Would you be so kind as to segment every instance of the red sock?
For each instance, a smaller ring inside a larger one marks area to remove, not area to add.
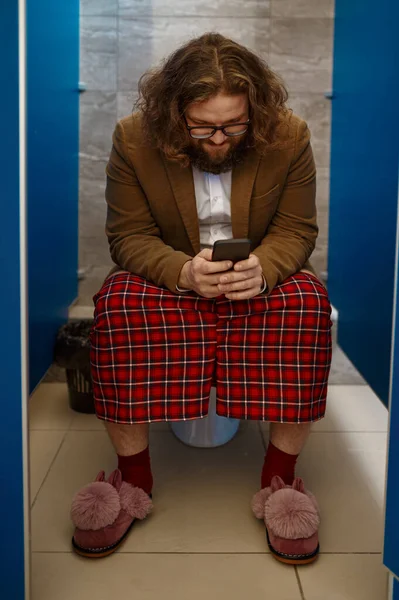
[[[273,476],[277,475],[282,478],[286,485],[292,485],[295,477],[295,467],[297,459],[299,455],[294,455],[288,454],[282,451],[269,442],[269,445],[265,457],[261,479],[261,488],[269,487]]]
[[[148,494],[152,493],[153,479],[151,469],[149,450],[149,445],[147,448],[139,453],[129,456],[122,456],[118,455],[118,467],[122,474],[122,480],[135,486],[141,488]]]

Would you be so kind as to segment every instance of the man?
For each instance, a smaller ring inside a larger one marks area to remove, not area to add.
[[[106,481],[104,472],[74,496],[71,515],[76,527],[72,546],[82,556],[99,557],[112,553],[126,536],[136,518],[143,519],[151,509],[152,478],[148,442],[149,423],[206,417],[211,384],[217,385],[217,414],[240,419],[256,419],[270,422],[270,441],[261,475],[261,486],[252,503],[254,514],[265,521],[269,545],[275,557],[289,564],[306,564],[317,558],[319,515],[316,501],[295,475],[295,463],[310,432],[311,423],[324,417],[331,356],[331,308],[326,291],[308,263],[318,233],[315,204],[315,168],[307,125],[284,106],[288,96],[279,78],[254,53],[217,33],[203,35],[178,49],[161,68],[149,72],[140,79],[137,111],[117,124],[107,171],[107,233],[112,258],[117,265],[95,297],[95,318],[92,334],[92,372],[97,417],[103,420],[118,457],[118,467]],[[212,261],[212,246],[217,239],[250,238],[251,256],[233,265],[231,261]]]

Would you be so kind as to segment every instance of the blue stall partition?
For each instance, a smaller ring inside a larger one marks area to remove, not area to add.
[[[399,514],[398,510],[399,502],[399,219],[398,217],[397,230],[397,240],[395,274],[395,285],[393,325],[393,336],[391,368],[389,415],[389,438],[387,479],[386,492],[385,535],[384,546],[384,564],[399,578],[399,553],[398,548],[399,526]],[[399,600],[399,583],[395,579],[392,590],[392,600]],[[398,196],[398,207],[399,205],[399,193]]]
[[[28,167],[28,232],[29,288],[30,375],[31,389],[37,384],[52,362],[54,341],[57,330],[67,319],[68,307],[77,296],[78,242],[78,165],[79,129],[79,0],[58,1],[50,0],[27,0]]]
[[[351,360],[384,403],[388,402],[392,320],[398,177],[399,129],[397,102],[399,95],[399,81],[397,64],[399,4],[386,0],[380,0],[377,7],[372,0],[336,0],[333,78],[331,164],[328,285],[330,297],[339,314],[338,341]]]
[[[2,282],[2,291],[0,295],[0,313],[2,317],[0,359],[0,397],[1,409],[0,462],[0,510],[1,514],[0,573],[0,598],[6,600],[22,600],[29,595],[29,500],[27,458],[27,396],[26,281],[25,221],[24,164],[25,116],[24,105],[24,1],[0,2],[0,45],[2,86],[0,96],[0,105],[2,142],[0,146],[0,162],[2,170],[0,193],[0,203],[2,214],[2,229],[0,237],[0,258]],[[22,33],[22,40],[18,35],[19,26]]]

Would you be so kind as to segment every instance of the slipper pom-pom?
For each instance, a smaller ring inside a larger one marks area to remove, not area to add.
[[[290,487],[287,487],[272,494],[268,500],[265,507],[265,522],[267,526],[276,536],[286,539],[298,539],[311,537],[318,529],[320,522],[318,511],[315,505],[308,496]]]
[[[153,505],[151,500],[147,493],[142,489],[123,481],[120,491],[120,496],[121,508],[127,512],[131,517],[141,520],[145,519],[152,509]]]
[[[108,483],[97,481],[89,484],[76,493],[72,501],[71,516],[73,522],[75,526],[82,530],[91,530],[96,531],[113,524],[120,512],[121,506],[119,495],[116,489]]]
[[[253,512],[256,518],[260,519],[264,519],[265,515],[265,505],[272,492],[271,488],[267,487],[262,489],[255,494],[252,499],[251,506]]]

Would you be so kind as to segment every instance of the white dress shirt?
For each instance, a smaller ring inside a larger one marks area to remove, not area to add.
[[[228,239],[233,238],[231,220],[231,202],[230,204],[231,193],[232,171],[217,175],[201,171],[195,167],[192,166],[200,234],[200,247],[202,251],[205,248],[213,248],[214,241]]]
[[[231,201],[232,170],[218,175],[202,171],[193,166],[192,167],[200,234],[200,247],[202,251],[205,248],[213,248],[214,242],[218,240],[230,239],[233,237],[231,219]],[[264,292],[267,286],[264,278],[264,286],[260,293]],[[176,286],[177,291],[190,291],[184,290]]]

